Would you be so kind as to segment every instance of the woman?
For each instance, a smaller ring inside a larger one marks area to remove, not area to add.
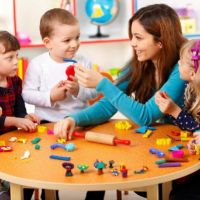
[[[148,125],[158,120],[164,123],[170,123],[170,120],[167,115],[163,114],[155,103],[154,95],[158,90],[167,92],[176,104],[180,104],[184,90],[184,81],[180,79],[179,71],[178,69],[179,51],[182,44],[187,40],[182,35],[181,27],[179,19],[175,11],[170,7],[164,4],[156,4],[154,5],[146,6],[137,11],[129,21],[129,35],[134,54],[121,71],[118,79],[115,85],[96,71],[87,69],[79,64],[75,64],[75,72],[80,84],[85,87],[94,88],[102,93],[105,97],[88,108],[67,116],[55,124],[54,129],[54,133],[59,137],[71,139],[75,126],[84,126],[100,124],[105,122],[118,111],[119,111],[129,119],[137,124],[141,126]]]

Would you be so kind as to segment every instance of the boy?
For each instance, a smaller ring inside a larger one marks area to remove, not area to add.
[[[40,33],[45,46],[46,46],[49,51],[33,59],[30,63],[27,70],[24,83],[22,95],[25,102],[35,105],[35,113],[45,122],[56,122],[68,114],[71,114],[88,107],[88,101],[97,97],[99,93],[93,89],[85,88],[79,85],[75,76],[71,76],[72,81],[66,80],[67,78],[65,72],[66,68],[73,64],[72,62],[64,62],[63,59],[73,59],[87,67],[92,69],[92,65],[88,58],[82,55],[76,53],[80,45],[79,37],[80,35],[80,28],[77,20],[73,14],[63,9],[56,8],[48,11],[42,16],[40,23]]]
[[[35,111],[42,121],[40,123],[56,122],[64,117],[65,115],[74,113],[79,110],[81,110],[89,106],[88,101],[97,97],[99,93],[93,89],[85,88],[79,85],[76,77],[70,76],[73,81],[67,80],[65,72],[66,68],[73,64],[72,62],[64,62],[63,59],[72,59],[88,68],[93,68],[89,59],[82,55],[76,53],[80,45],[79,36],[80,38],[80,29],[78,21],[74,15],[66,10],[57,8],[48,11],[43,15],[40,21],[40,33],[44,44],[49,51],[33,59],[30,63],[26,72],[22,95],[25,102],[35,105]],[[45,199],[44,192],[42,194],[42,199]],[[58,198],[58,192],[57,194],[57,200]]]
[[[18,50],[20,49],[20,45],[17,39],[12,35],[6,31],[0,31],[0,106],[2,109],[2,115],[0,118],[0,134],[6,133],[10,131],[14,130],[18,128],[22,128],[28,131],[32,132],[36,130],[35,122],[39,124],[40,122],[39,118],[34,114],[27,114],[24,102],[21,95],[22,89],[22,82],[20,78],[16,76],[16,72],[18,67]]]

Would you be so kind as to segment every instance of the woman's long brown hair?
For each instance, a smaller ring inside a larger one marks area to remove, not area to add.
[[[159,81],[158,87],[161,88],[163,84],[167,81],[169,76],[172,69],[179,60],[179,51],[182,45],[187,39],[182,36],[181,26],[179,18],[175,11],[167,5],[163,4],[155,4],[148,6],[144,7],[138,10],[129,21],[129,38],[132,39],[132,34],[131,30],[133,21],[138,20],[140,23],[149,34],[153,35],[155,42],[161,42],[162,48],[158,57],[157,64],[158,62],[158,73]],[[137,56],[134,49],[134,56],[130,61],[124,68],[120,70],[120,73],[128,68],[129,68],[128,72],[122,77],[119,80],[117,84],[119,84],[128,78],[130,79],[126,92],[126,94],[132,97],[132,94],[135,93],[135,98],[138,102],[143,103],[147,102],[152,96],[155,90],[156,85],[155,78],[155,68],[151,60],[144,61],[142,62],[138,61]]]

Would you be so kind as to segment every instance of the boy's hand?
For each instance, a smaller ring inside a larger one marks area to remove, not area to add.
[[[177,118],[180,112],[181,112],[181,108],[177,106],[167,93],[164,90],[162,94],[165,97],[163,98],[164,97],[159,97],[159,108],[161,111],[161,112],[165,113],[170,114],[175,118]]]
[[[76,77],[70,75],[70,79],[71,77],[72,81],[67,80],[65,81],[65,85],[64,86],[66,90],[70,92],[70,94],[76,97],[77,97],[79,91],[79,87],[78,80]]]
[[[40,124],[40,120],[38,116],[36,114],[32,113],[31,113],[27,115],[26,114],[25,118],[31,120],[33,122],[38,124],[39,125]]]
[[[64,119],[62,119],[54,125],[54,133],[57,137],[64,138],[70,140],[71,140],[72,136],[75,126],[75,120],[73,118],[69,117],[68,117]]]
[[[28,132],[36,132],[36,127],[34,123],[29,119],[21,118],[15,118],[14,124],[17,128],[21,128]]]
[[[196,132],[192,135],[196,138],[195,139],[197,147],[200,147],[200,132]]]
[[[60,101],[64,100],[66,97],[66,90],[64,86],[63,88],[63,81],[61,81],[53,87],[51,91],[50,96],[51,102]]]
[[[196,152],[193,142],[195,140],[190,140],[187,145],[188,147],[189,153],[195,155],[196,153]]]

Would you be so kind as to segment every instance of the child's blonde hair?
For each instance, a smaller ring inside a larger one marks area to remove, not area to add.
[[[41,17],[40,24],[40,33],[43,40],[45,37],[49,37],[49,38],[53,36],[54,28],[55,30],[55,25],[60,25],[65,24],[70,25],[74,25],[79,22],[78,21],[76,17],[70,12],[66,10],[59,8],[55,8],[48,11]]]
[[[20,49],[20,44],[17,38],[13,35],[6,31],[0,31],[0,44],[2,44],[3,45],[5,49],[3,53],[4,54],[10,51],[15,51]]]
[[[195,80],[194,81],[189,83],[185,91],[185,95],[186,99],[184,103],[185,105],[183,109],[183,110],[187,111],[188,114],[192,115],[193,118],[199,123],[200,123],[200,68],[199,70],[200,65],[200,61],[198,59],[198,67],[197,72],[194,65],[194,61],[192,60],[191,59],[193,55],[191,51],[192,47],[193,49],[197,41],[198,40],[194,39],[183,44],[180,51],[180,57],[181,61],[182,61],[188,65],[189,65],[190,68],[196,72]]]

